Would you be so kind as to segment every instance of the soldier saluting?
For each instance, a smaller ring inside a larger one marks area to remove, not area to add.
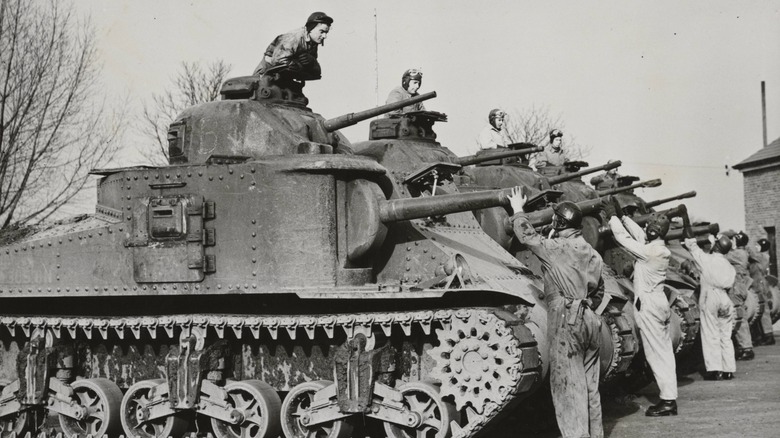
[[[594,305],[592,300],[600,301],[604,288],[602,275],[603,263],[601,256],[583,239],[581,230],[582,212],[576,204],[566,201],[554,206],[551,238],[546,239],[537,233],[522,210],[527,200],[519,188],[514,188],[509,198],[511,207],[515,213],[511,218],[515,235],[519,242],[524,245],[541,261],[545,280],[545,295],[548,306],[548,326],[550,337],[550,377],[553,401],[558,425],[563,437],[603,437],[602,413],[599,391],[599,341],[601,320],[591,309]]]
[[[285,70],[285,77],[303,81],[321,79],[321,68],[317,60],[318,54],[318,46],[323,45],[334,20],[323,12],[314,12],[308,18],[306,24],[302,27],[276,37],[267,48],[261,61],[254,71],[254,75],[259,76],[274,70]]]

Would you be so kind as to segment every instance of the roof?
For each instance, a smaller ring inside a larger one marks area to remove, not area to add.
[[[761,149],[739,163],[733,166],[734,169],[741,170],[751,170],[754,168],[764,166],[770,164],[780,164],[780,137],[767,146]]]

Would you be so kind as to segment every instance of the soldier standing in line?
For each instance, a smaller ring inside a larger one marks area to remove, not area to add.
[[[702,349],[706,371],[705,380],[731,380],[736,369],[734,350],[731,335],[735,321],[735,311],[734,306],[727,292],[733,285],[736,277],[735,270],[725,257],[731,248],[731,242],[729,238],[721,235],[713,242],[710,254],[706,254],[697,244],[695,238],[685,239],[683,244],[691,254],[701,273],[700,278],[701,285],[699,304],[701,311],[701,331]]]
[[[479,149],[490,149],[500,147],[504,147],[509,143],[504,129],[506,113],[498,108],[489,111],[489,125],[483,128],[478,137],[477,141]]]
[[[394,103],[414,97],[419,95],[418,91],[422,83],[422,71],[418,69],[410,69],[405,71],[402,77],[401,86],[396,87],[389,93],[386,104]],[[406,106],[398,110],[393,111],[387,114],[386,117],[391,117],[410,112],[417,111],[425,111],[425,107],[421,101],[412,105]]]
[[[533,166],[540,172],[544,174],[543,168],[548,167],[559,167],[564,165],[568,160],[562,146],[562,139],[563,133],[558,129],[552,129],[549,134],[549,144],[540,152],[535,155],[533,161]]]
[[[763,295],[765,299],[765,309],[761,317],[759,325],[762,338],[756,341],[755,345],[774,345],[776,341],[773,334],[772,315],[776,306],[780,304],[774,302],[770,288],[766,278],[768,271],[769,258],[768,253],[770,246],[769,242],[766,238],[758,239],[757,246],[757,250],[751,247],[748,249],[749,261],[749,271],[756,287],[756,292]]]
[[[736,273],[735,281],[730,293],[732,300],[736,306],[744,306],[748,296],[750,286],[753,281],[749,275],[748,268],[749,261],[748,254],[745,248],[749,240],[748,236],[741,232],[733,235],[733,241],[735,248],[726,254],[726,258],[734,268]],[[748,321],[744,320],[734,335],[734,340],[736,348],[736,360],[751,360],[755,357],[750,330],[750,325]]]
[[[558,426],[563,437],[585,437],[600,438],[604,436],[599,388],[599,343],[601,320],[591,309],[597,307],[604,290],[602,274],[603,262],[601,257],[582,237],[581,228],[582,212],[576,204],[566,201],[555,205],[551,237],[546,239],[537,233],[522,211],[527,199],[520,188],[514,188],[509,198],[514,214],[511,218],[515,235],[519,242],[524,245],[541,261],[545,280],[545,295],[548,306],[548,325],[550,337],[550,377],[552,394]]]
[[[671,310],[664,289],[664,284],[671,254],[663,239],[669,229],[670,221],[664,214],[652,213],[645,226],[644,230],[630,218],[626,216],[612,216],[608,224],[618,244],[636,257],[633,274],[635,297],[636,318],[646,359],[652,370],[660,391],[660,402],[646,410],[646,415],[651,417],[677,415],[677,389],[676,364],[672,346],[670,328]]]
[[[318,62],[318,45],[324,45],[334,19],[321,12],[314,12],[308,18],[304,26],[276,37],[267,48],[261,61],[254,71],[254,75],[259,76],[272,71],[282,71],[286,79],[302,81],[321,79],[321,68]]]

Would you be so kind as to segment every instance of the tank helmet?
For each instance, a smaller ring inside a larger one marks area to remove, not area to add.
[[[730,251],[732,247],[732,243],[730,238],[727,235],[719,234],[712,245],[711,252],[715,252],[726,255]]]
[[[745,247],[749,242],[749,238],[744,232],[740,231],[733,236],[737,247]]]
[[[665,237],[670,227],[670,219],[664,214],[656,212],[651,213],[646,225],[645,229],[649,240],[653,240]]]
[[[769,250],[770,248],[770,242],[765,238],[760,238],[757,243],[759,247],[760,252],[765,252]]]
[[[556,137],[557,138],[562,137],[563,135],[562,131],[558,129],[554,129],[550,131],[549,135],[550,143],[552,143]]]
[[[422,78],[423,74],[420,69],[409,69],[404,72],[402,79],[402,86],[407,91],[410,80],[415,80],[419,81],[420,85],[422,85]]]
[[[554,213],[552,226],[556,230],[560,230],[568,228],[581,228],[581,224],[583,215],[579,206],[570,201],[563,201],[553,206]]]
[[[496,119],[504,119],[506,115],[506,114],[503,110],[496,108],[497,109],[492,109],[489,113],[489,123],[494,127],[496,127],[495,122]]]
[[[333,19],[323,12],[314,12],[309,16],[307,20],[306,25],[307,30],[313,29],[316,25],[320,23],[330,25],[333,23]]]

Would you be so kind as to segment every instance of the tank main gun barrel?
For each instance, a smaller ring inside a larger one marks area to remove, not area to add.
[[[500,190],[492,190],[412,198],[393,199],[380,202],[379,207],[379,218],[381,222],[388,223],[421,218],[489,208],[509,205],[508,197],[512,189],[502,189]]]
[[[324,120],[323,125],[326,131],[330,132],[359,123],[361,121],[393,111],[398,109],[434,98],[438,95],[433,91],[428,93],[423,94],[404,100],[384,105],[371,109],[347,114],[330,119]]]
[[[691,228],[692,236],[697,237],[704,235],[712,234],[716,235],[719,231],[719,224],[714,223],[712,224],[695,226]],[[679,229],[670,230],[667,234],[664,239],[668,241],[669,240],[678,240],[683,238],[683,228],[677,228]]]
[[[598,196],[603,196],[612,195],[634,189],[635,188],[642,188],[646,187],[648,188],[657,187],[663,184],[661,179],[654,179],[652,180],[644,181],[629,186],[619,187],[611,189],[599,191],[597,192]]]
[[[548,182],[551,186],[556,184],[574,179],[589,174],[597,172],[601,170],[610,170],[618,167],[622,165],[622,162],[618,160],[599,166],[588,168],[575,172],[555,176],[548,178]]]
[[[554,213],[553,208],[549,207],[544,209],[528,213],[526,215],[530,223],[535,227],[543,226],[551,223],[553,218]],[[576,204],[582,212],[583,216],[590,215],[596,212],[603,207],[603,205],[609,200],[602,198],[598,198],[577,202]],[[512,229],[511,224],[509,224],[508,229]]]
[[[488,161],[520,156],[542,151],[545,148],[541,146],[530,145],[525,147],[506,151],[477,154],[468,156],[460,157],[455,160],[455,163],[464,166],[476,164]]]
[[[688,224],[688,220],[687,207],[683,204],[681,204],[676,207],[658,212],[638,216],[630,218],[642,228],[652,216],[661,214],[666,216],[669,219],[677,217],[683,218],[684,223]],[[608,226],[601,226],[598,231],[600,236],[604,236],[613,234]]]
[[[646,207],[650,208],[669,202],[689,198],[695,197],[698,193],[695,191],[691,191],[682,194],[666,198],[664,198],[645,203]]]

